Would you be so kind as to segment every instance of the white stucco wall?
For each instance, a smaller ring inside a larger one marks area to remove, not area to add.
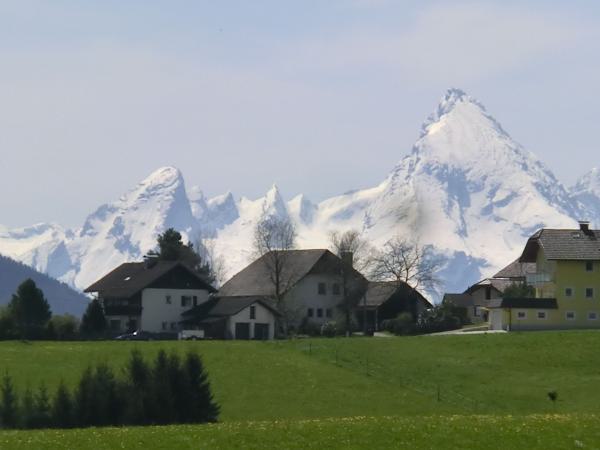
[[[269,324],[269,339],[274,339],[275,322],[275,318],[272,312],[261,304],[257,302],[251,305],[250,305],[234,315],[230,316],[227,325],[229,336],[227,337],[234,338],[235,334],[236,323],[250,323],[250,339],[254,339],[255,335],[254,330],[254,325],[257,323],[262,323]],[[250,319],[250,307],[255,306],[255,319]]]
[[[303,318],[307,316],[309,308],[313,308],[314,314],[309,319],[312,323],[321,324],[330,321],[340,320],[342,312],[338,306],[343,302],[342,287],[342,277],[338,275],[320,274],[312,274],[305,277],[297,283],[285,297],[286,306],[291,312],[292,321],[296,326],[300,324]],[[326,284],[326,294],[322,295],[318,293],[318,285],[321,281]],[[340,288],[340,295],[333,295],[333,283],[339,284]],[[317,317],[317,311],[320,307],[323,311],[323,317]],[[332,314],[331,318],[326,317],[326,309],[331,309]]]
[[[180,328],[172,329],[170,324],[177,323],[182,320],[181,314],[185,311],[191,309],[192,305],[184,307],[181,306],[181,296],[197,296],[197,304],[201,304],[207,301],[209,294],[207,290],[189,289],[144,289],[142,292],[142,310],[141,321],[139,329],[150,332],[177,332]],[[168,322],[167,331],[162,328],[162,322]],[[166,303],[166,296],[171,295],[171,304]]]

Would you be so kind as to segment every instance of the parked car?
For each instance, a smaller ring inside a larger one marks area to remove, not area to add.
[[[178,335],[178,339],[181,340],[191,340],[204,339],[205,335],[203,330],[197,330],[190,329],[186,330],[181,330]]]
[[[115,340],[135,340],[146,341],[155,339],[154,335],[151,333],[143,331],[138,330],[131,333],[123,334],[116,337],[115,336]]]

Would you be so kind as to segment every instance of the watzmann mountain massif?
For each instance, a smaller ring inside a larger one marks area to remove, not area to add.
[[[371,188],[347,193],[314,204],[302,194],[286,202],[275,185],[260,199],[235,198],[231,193],[208,199],[198,187],[186,188],[182,173],[175,167],[161,167],[114,202],[103,205],[90,214],[79,229],[66,229],[57,224],[43,223],[20,229],[10,229],[0,226],[0,253],[30,266],[80,290],[124,261],[138,261],[155,246],[157,235],[170,227],[180,230],[192,243],[204,238],[224,261],[228,276],[232,275],[251,261],[251,241],[255,225],[265,213],[288,217],[297,225],[299,248],[320,248],[328,246],[330,231],[356,229],[377,248],[395,236],[409,237],[432,249],[445,263],[440,275],[446,291],[460,292],[469,285],[503,267],[519,255],[527,238],[541,227],[574,228],[578,219],[600,224],[600,171],[595,169],[585,175],[571,188],[565,187],[540,159],[517,143],[485,109],[483,105],[460,90],[450,89],[435,110],[427,119],[411,152],[398,163],[381,183]]]

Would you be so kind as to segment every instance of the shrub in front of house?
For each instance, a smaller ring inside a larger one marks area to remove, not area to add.
[[[318,324],[306,317],[302,321],[298,329],[298,333],[302,335],[313,336],[321,336],[321,325]]]
[[[454,306],[450,304],[440,304],[426,311],[418,318],[416,326],[417,331],[422,334],[431,333],[460,329],[462,325],[461,317],[457,313]]]
[[[336,322],[332,321],[331,321],[324,323],[321,327],[320,331],[322,336],[329,337],[335,337],[338,331]]]
[[[404,312],[399,314],[396,318],[386,320],[382,322],[382,327],[384,330],[397,335],[408,335],[415,334],[417,330],[414,318],[410,312]]]

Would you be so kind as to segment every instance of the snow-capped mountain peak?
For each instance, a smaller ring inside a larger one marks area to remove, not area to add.
[[[445,261],[445,270],[439,274],[449,291],[458,291],[514,260],[531,234],[540,227],[574,227],[578,218],[600,222],[600,170],[592,170],[569,192],[537,157],[513,140],[481,103],[459,89],[449,89],[423,125],[421,132],[410,153],[399,162],[382,182],[371,188],[350,192],[313,204],[301,194],[286,203],[275,184],[261,198],[253,199],[242,197],[238,200],[230,193],[207,199],[200,188],[186,189],[181,172],[173,167],[163,167],[153,173],[116,201],[99,207],[75,233],[44,225],[25,230],[0,230],[0,250],[82,289],[124,261],[138,260],[156,245],[156,236],[169,227],[176,228],[194,243],[200,235],[210,240],[212,249],[226,260],[228,275],[232,275],[251,260],[255,226],[264,214],[289,218],[297,224],[299,245],[305,248],[327,246],[329,231],[358,230],[376,248],[395,236],[415,239]]]
[[[571,194],[576,201],[579,202],[579,207],[582,212],[580,219],[594,221],[598,224],[600,221],[600,169],[594,168],[587,173],[583,175],[571,189]]]
[[[286,204],[282,197],[279,189],[277,185],[273,184],[264,197],[262,207],[264,215],[274,215],[280,217],[287,217],[288,213]]]
[[[571,188],[573,195],[580,195],[585,193],[592,194],[599,198],[600,198],[600,169],[595,167],[581,177],[575,185]]]

